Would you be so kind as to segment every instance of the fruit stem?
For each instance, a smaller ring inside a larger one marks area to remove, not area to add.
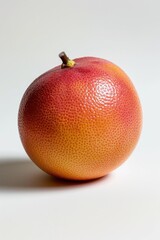
[[[62,62],[61,68],[65,68],[72,67],[76,64],[75,63],[74,61],[69,59],[65,52],[61,52],[59,55],[59,56],[61,59],[63,63]]]

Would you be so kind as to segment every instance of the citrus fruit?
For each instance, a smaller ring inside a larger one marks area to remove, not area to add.
[[[124,71],[110,61],[94,57],[84,57],[70,60],[63,51],[59,56],[63,61],[62,65],[56,67],[43,74],[33,81],[24,94],[20,105],[18,121],[20,136],[24,147],[27,153],[34,163],[47,173],[66,179],[81,180],[87,180],[101,177],[107,174],[122,164],[129,156],[135,147],[140,136],[142,121],[142,113],[139,98],[133,84]]]

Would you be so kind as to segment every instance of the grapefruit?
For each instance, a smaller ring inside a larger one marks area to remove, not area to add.
[[[133,84],[124,71],[110,61],[94,57],[84,57],[70,60],[63,51],[59,56],[63,61],[62,65],[56,67],[43,74],[33,81],[24,94],[20,104],[18,120],[19,131],[22,143],[27,153],[36,165],[49,174],[67,179],[80,180],[86,180],[98,178],[107,174],[122,164],[128,157],[136,146],[140,135],[142,122],[142,112],[139,98]]]

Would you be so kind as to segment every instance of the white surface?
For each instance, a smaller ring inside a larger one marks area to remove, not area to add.
[[[126,240],[141,240],[160,239],[160,156],[159,142],[160,130],[159,124],[160,120],[160,112],[159,108],[160,96],[159,92],[160,84],[160,17],[159,13],[160,5],[158,0],[112,1],[103,0],[97,1],[93,0],[69,1],[40,1],[36,0],[20,1],[0,1],[0,6],[0,107],[0,239],[7,240],[33,240],[37,239],[72,240],[95,240],[99,239]],[[60,63],[57,54],[64,49],[71,58],[90,55],[105,58],[114,62],[127,72],[136,87],[141,99],[144,115],[143,133],[139,144],[132,155],[126,163],[107,177],[89,183],[77,184],[54,180],[37,168],[27,157],[20,142],[17,127],[17,113],[20,100],[27,86],[40,74]]]

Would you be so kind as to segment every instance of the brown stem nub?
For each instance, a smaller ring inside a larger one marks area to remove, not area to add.
[[[61,52],[59,55],[59,56],[61,59],[64,65],[67,65],[69,59],[66,54],[65,52]]]
[[[62,63],[61,67],[62,69],[65,68],[72,68],[75,64],[75,62],[74,61],[69,59],[65,53],[66,52],[61,52],[59,55],[60,59],[61,57]]]

